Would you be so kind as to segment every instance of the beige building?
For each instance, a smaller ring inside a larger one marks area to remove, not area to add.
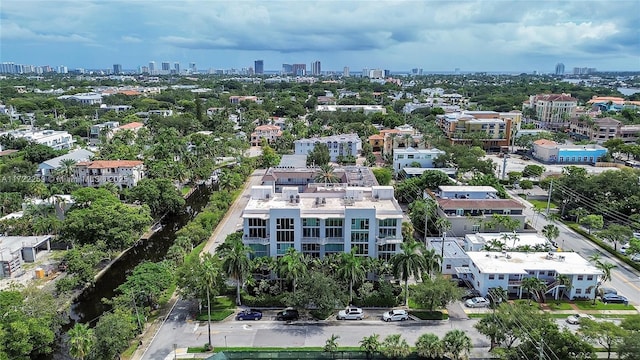
[[[269,144],[273,143],[282,135],[282,131],[278,126],[272,125],[262,125],[256,127],[254,131],[251,135],[251,139],[250,140],[251,146],[260,146],[262,142],[262,139],[266,139]]]
[[[532,95],[529,100],[523,103],[523,110],[532,108],[536,115],[539,127],[556,130],[568,126],[570,118],[574,118],[578,100],[569,94],[544,94]]]
[[[144,165],[142,161],[122,160],[98,160],[94,161],[79,162],[75,166],[73,180],[76,183],[86,187],[97,187],[110,182],[120,188],[130,188],[135,186],[139,180],[145,177],[144,170]]]

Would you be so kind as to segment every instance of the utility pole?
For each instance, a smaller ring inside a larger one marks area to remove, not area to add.
[[[505,154],[503,158],[503,162],[502,175],[501,177],[503,181],[505,179],[507,163],[507,158],[508,160],[509,156],[508,154]]]
[[[541,360],[545,360],[544,353],[544,339],[542,338],[540,339],[539,350],[539,359]]]
[[[444,251],[446,235],[446,232],[443,232],[442,235],[441,254],[441,274],[443,274],[444,268]]]
[[[550,203],[552,194],[553,186],[553,179],[550,183],[549,189],[548,192],[548,197],[547,201],[546,214],[547,218],[549,216],[550,208]]]

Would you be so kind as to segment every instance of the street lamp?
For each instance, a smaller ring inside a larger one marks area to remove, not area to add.
[[[174,351],[174,360],[178,359],[177,358],[177,344],[174,343],[173,345]]]

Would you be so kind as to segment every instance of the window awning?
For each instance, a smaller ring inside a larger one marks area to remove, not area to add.
[[[404,216],[401,214],[376,214],[376,219],[402,219]]]

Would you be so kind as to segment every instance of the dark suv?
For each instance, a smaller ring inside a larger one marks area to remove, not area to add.
[[[276,320],[283,321],[299,320],[299,314],[297,310],[293,309],[285,309],[284,311],[278,312],[276,316]]]

